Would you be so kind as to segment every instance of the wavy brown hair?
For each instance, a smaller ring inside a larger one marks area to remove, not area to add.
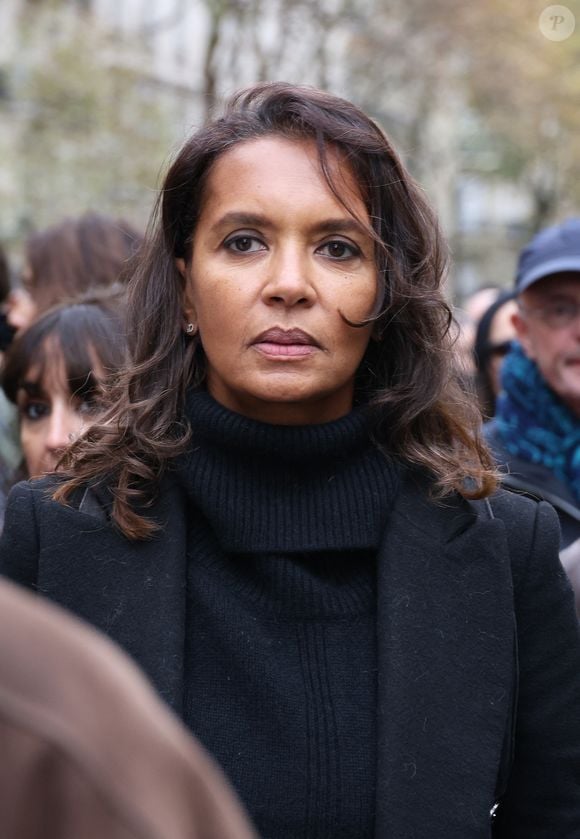
[[[125,280],[131,269],[131,262],[139,248],[142,238],[141,234],[123,219],[117,219],[91,211],[76,218],[66,218],[51,227],[30,234],[25,245],[25,261],[29,269],[23,281],[40,313],[57,304],[76,299],[81,295],[95,289],[105,289]]]
[[[382,130],[353,104],[318,90],[281,83],[257,85],[233,96],[221,117],[214,119],[186,142],[167,173],[139,261],[129,287],[128,322],[129,363],[118,383],[112,408],[102,421],[70,450],[67,480],[56,488],[55,499],[65,501],[86,482],[106,483],[112,490],[112,519],[128,538],[142,539],[156,529],[146,512],[158,493],[162,474],[171,460],[188,449],[191,433],[183,411],[187,388],[203,386],[205,375],[203,346],[184,334],[183,296],[184,282],[175,265],[176,258],[191,260],[192,241],[203,203],[207,179],[217,158],[235,145],[267,135],[316,142],[321,170],[337,198],[345,204],[330,175],[329,152],[337,153],[352,169],[371,220],[379,279],[377,303],[371,318],[375,332],[356,376],[356,400],[374,407],[376,441],[392,456],[425,467],[434,478],[440,496],[455,489],[467,497],[483,497],[495,487],[495,476],[488,453],[478,435],[480,415],[461,390],[454,370],[451,335],[452,315],[441,291],[448,257],[434,214]]]

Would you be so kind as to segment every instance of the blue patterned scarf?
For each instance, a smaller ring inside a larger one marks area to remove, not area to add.
[[[580,501],[580,421],[575,416],[546,384],[535,363],[526,357],[519,344],[515,343],[504,360],[501,373],[502,391],[498,398],[496,418],[499,433],[507,450],[512,454],[532,463],[542,464],[569,487],[576,499]]]
[[[527,461],[543,465],[568,486],[576,499],[580,501],[580,422],[546,384],[535,363],[526,357],[518,343],[514,343],[513,348],[504,360],[501,377],[502,391],[498,398],[496,418],[499,433],[506,448],[510,453]]]

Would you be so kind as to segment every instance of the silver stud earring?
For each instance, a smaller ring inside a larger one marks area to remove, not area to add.
[[[190,322],[189,324],[188,322],[186,329],[186,333],[189,335],[193,335],[196,330],[196,328],[194,324]]]

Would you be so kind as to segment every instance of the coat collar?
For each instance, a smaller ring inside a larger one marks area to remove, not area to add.
[[[450,839],[489,835],[475,828],[485,825],[494,802],[497,773],[510,706],[513,681],[514,642],[513,605],[509,557],[503,522],[478,516],[477,507],[455,495],[437,504],[429,499],[426,483],[410,473],[406,478],[390,518],[379,556],[378,577],[378,712],[377,837],[445,836]]]

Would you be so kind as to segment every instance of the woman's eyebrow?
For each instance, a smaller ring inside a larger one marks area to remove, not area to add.
[[[44,395],[44,392],[41,383],[37,381],[21,381],[18,386],[18,390],[23,390],[29,396],[39,396]]]
[[[352,218],[338,218],[334,219],[328,219],[316,224],[312,228],[313,232],[321,234],[330,233],[353,233],[369,235],[367,230],[363,224]]]

